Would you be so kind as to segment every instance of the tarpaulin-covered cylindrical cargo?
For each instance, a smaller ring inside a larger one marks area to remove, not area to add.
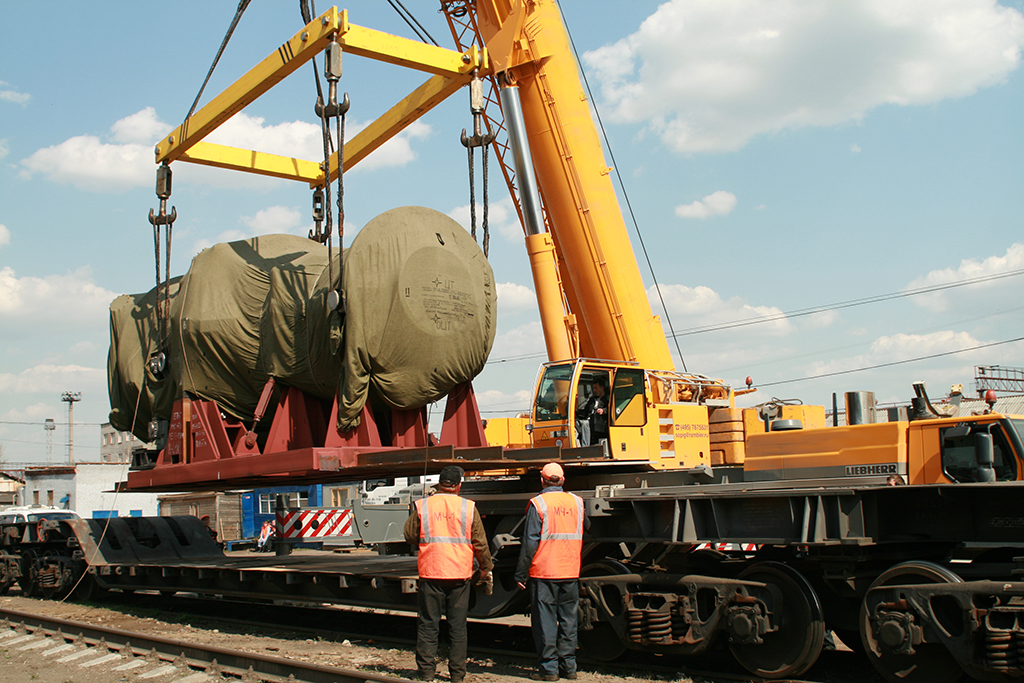
[[[111,344],[107,370],[114,428],[132,431],[145,440],[150,417],[169,418],[173,402],[187,392],[192,396],[215,401],[223,411],[240,419],[250,420],[269,375],[321,398],[333,397],[340,371],[340,356],[330,351],[339,347],[341,332],[339,315],[327,313],[326,301],[328,248],[307,239],[289,235],[267,235],[248,240],[214,245],[196,256],[185,276],[172,281],[167,339],[162,341],[155,311],[155,289],[144,295],[121,296],[111,304]],[[168,354],[167,370],[159,380],[147,369],[146,360],[159,349]],[[334,279],[340,276],[340,255],[335,249]]]
[[[483,369],[494,339],[496,319],[496,296],[492,270],[478,245],[460,225],[444,214],[424,207],[402,207],[377,216],[357,235],[345,257],[344,284],[347,300],[344,371],[339,396],[339,425],[344,431],[356,426],[369,389],[395,409],[419,408],[446,395],[452,387],[476,376]]]
[[[453,385],[472,379],[482,368],[493,341],[495,300],[491,269],[471,237],[452,219],[430,209],[408,207],[387,212],[367,225],[353,243],[354,262],[345,256],[344,279],[348,305],[343,341],[342,317],[328,309],[327,297],[342,270],[337,248],[329,270],[327,247],[297,236],[272,235],[212,246],[196,256],[187,274],[171,282],[168,338],[161,341],[154,306],[157,293],[118,297],[111,306],[111,344],[108,373],[112,425],[147,439],[146,426],[152,416],[169,419],[173,403],[184,393],[217,402],[222,411],[249,422],[268,376],[322,399],[342,398],[341,427],[354,427],[370,390],[392,407],[417,408],[444,396]],[[158,349],[168,354],[168,368],[162,380],[152,376],[145,362]]]

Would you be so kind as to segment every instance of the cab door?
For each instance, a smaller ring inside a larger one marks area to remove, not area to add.
[[[649,438],[644,434],[648,419],[644,369],[632,367],[620,367],[615,369],[610,385],[609,447],[613,458],[618,459],[639,457],[646,458],[647,443]]]

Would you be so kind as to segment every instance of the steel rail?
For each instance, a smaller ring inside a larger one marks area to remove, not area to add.
[[[178,595],[170,598],[156,595],[134,594],[134,598],[151,598],[155,601],[191,602],[187,610],[190,615],[209,623],[238,624],[278,631],[282,630],[337,641],[343,638],[359,639],[368,638],[378,642],[387,642],[394,646],[415,648],[415,638],[397,636],[394,628],[387,636],[374,629],[372,633],[360,633],[333,628],[327,629],[299,625],[281,616],[290,610],[284,609],[281,614],[275,614],[276,621],[263,622],[249,618],[238,619],[217,614],[204,609],[206,601],[194,599],[186,595]],[[622,677],[634,675],[638,667],[650,675],[662,677],[675,676],[681,673],[707,681],[746,683],[821,683],[817,678],[801,679],[787,679],[783,681],[768,681],[744,672],[731,672],[727,670],[687,667],[678,662],[666,665],[641,656],[641,661],[633,660],[621,663],[596,661],[591,659],[581,652],[578,656],[579,662],[595,673]],[[531,640],[529,650],[470,644],[469,653],[478,657],[498,657],[519,662],[525,671],[532,670],[536,660]],[[386,681],[390,683],[400,683],[406,679],[347,671],[358,678],[345,679],[333,675],[325,680],[338,681]],[[63,623],[62,620],[8,610],[0,609],[0,617],[5,614],[26,615],[38,620]],[[144,649],[136,644],[152,638],[143,634],[132,634],[131,645],[133,650]],[[222,658],[216,657],[218,666],[234,676],[245,670],[241,667],[222,667]],[[403,614],[378,615],[403,620],[414,620],[415,616]],[[182,650],[172,648],[164,654],[164,659],[177,658]],[[81,624],[104,635],[107,629]],[[863,677],[855,676],[849,679],[830,679],[835,680],[864,681]],[[295,674],[295,680],[316,682],[311,679]],[[345,671],[311,665],[301,665],[332,671]],[[489,624],[474,621],[475,626],[486,628]],[[518,627],[508,626],[514,630],[522,629],[529,631],[529,626]],[[279,658],[268,657],[269,661],[283,661]],[[94,636],[86,635],[86,639],[99,640]],[[108,605],[107,609],[117,609],[116,605]],[[277,674],[282,680],[286,679],[287,675]],[[292,609],[303,610],[309,607],[299,607]],[[111,641],[109,637],[105,639],[108,646]],[[310,620],[305,616],[298,621]],[[201,664],[193,664],[197,668],[202,668]],[[253,672],[260,673],[256,667]],[[241,606],[246,603],[234,603]],[[76,637],[65,635],[69,639]]]
[[[103,644],[107,647],[120,646],[122,653],[143,657],[154,652],[161,660],[172,661],[181,660],[191,668],[207,671],[213,669],[220,673],[241,677],[254,673],[267,681],[300,681],[307,683],[406,683],[409,679],[295,661],[284,658],[232,650],[143,634],[136,632],[112,629],[74,621],[0,608],[1,625],[15,630],[20,626],[31,632],[53,637],[58,635],[66,641],[73,642],[80,637],[90,646]]]

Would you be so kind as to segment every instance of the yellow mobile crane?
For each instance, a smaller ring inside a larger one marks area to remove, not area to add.
[[[446,50],[349,24],[347,12],[332,7],[157,144],[156,162],[188,161],[307,182],[312,189],[330,183],[443,99],[469,84],[478,124],[469,143],[493,145],[524,225],[549,360],[538,377],[529,419],[489,424],[498,445],[527,445],[523,459],[464,461],[472,469],[520,473],[539,458],[580,458],[571,480],[585,498],[592,523],[584,559],[583,640],[597,656],[613,656],[626,648],[695,655],[724,640],[738,661],[756,675],[771,678],[797,676],[816,662],[828,625],[846,644],[861,648],[885,678],[904,683],[954,683],[965,676],[1002,683],[1017,679],[1024,656],[1024,542],[1018,501],[1024,486],[1024,418],[991,413],[938,419],[922,387],[917,387],[918,420],[826,428],[822,406],[773,406],[768,411],[736,410],[734,390],[722,382],[675,369],[660,321],[651,311],[555,0],[441,0],[458,49]],[[427,81],[321,163],[208,144],[203,137],[322,50],[334,79],[323,112],[342,113],[336,90],[343,51],[431,73]],[[505,477],[471,492],[486,517],[499,570],[494,595],[474,603],[481,617],[516,610],[518,592],[501,584],[501,572],[516,547],[529,481]],[[168,472],[198,465],[201,477],[162,481],[180,491],[183,481],[223,486],[228,459],[191,449],[207,434],[179,417],[183,462],[164,463]],[[347,443],[332,425],[321,442],[297,445],[284,434],[279,443],[315,463],[320,482],[345,476],[333,446]],[[578,417],[596,379],[605,380],[609,395],[608,435],[603,443],[589,445]],[[220,438],[241,468],[266,456],[237,424]],[[423,449],[373,459],[378,468],[431,460]],[[115,587],[138,589],[134,572],[117,571],[102,580]],[[172,222],[163,194],[155,227]],[[127,488],[145,489],[154,476],[144,471]],[[231,586],[210,584],[202,589],[224,595]],[[528,425],[530,434],[517,437],[510,424]],[[487,114],[488,104],[501,105],[501,119]],[[345,298],[334,292],[332,310]],[[207,419],[194,410],[195,426]]]

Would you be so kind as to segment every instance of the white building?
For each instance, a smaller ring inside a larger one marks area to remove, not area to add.
[[[27,505],[43,505],[74,510],[85,518],[101,518],[121,516],[159,516],[158,496],[154,493],[117,493],[117,483],[126,480],[132,447],[145,445],[131,433],[114,430],[109,423],[101,426],[100,462],[79,462],[74,465],[58,466],[30,467],[25,470],[25,484],[21,503]]]
[[[101,438],[100,461],[104,463],[127,463],[131,461],[130,452],[133,447],[146,445],[133,434],[116,430],[108,423],[103,423],[101,427]]]

